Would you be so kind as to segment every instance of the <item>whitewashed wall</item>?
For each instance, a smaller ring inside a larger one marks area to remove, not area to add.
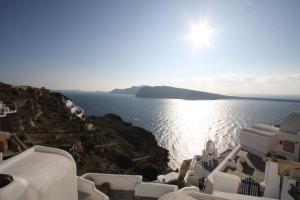
[[[130,191],[134,191],[137,184],[141,183],[142,181],[142,176],[136,175],[127,175],[111,174],[91,173],[87,173],[82,176],[82,177],[87,179],[92,178],[95,183],[95,184],[100,185],[104,183],[109,183],[112,190],[119,190]]]
[[[135,196],[144,197],[159,198],[165,194],[176,191],[178,190],[178,186],[174,185],[163,184],[146,182],[141,182],[143,183],[138,184],[135,189]]]
[[[103,193],[97,189],[96,188],[94,182],[90,181],[80,177],[77,177],[77,181],[78,191],[79,191],[90,194],[89,195],[89,197],[85,200],[109,200],[109,197],[108,197]]]

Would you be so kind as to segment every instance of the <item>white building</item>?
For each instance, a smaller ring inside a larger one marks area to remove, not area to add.
[[[80,107],[74,104],[71,100],[67,99],[68,100],[63,100],[65,104],[66,107],[69,108],[72,114],[81,119],[84,119],[85,115],[85,114],[84,110]]]
[[[4,116],[3,106],[3,102],[1,100],[0,102],[0,117]]]
[[[218,160],[219,156],[214,146],[211,142],[206,147],[201,156],[194,156],[185,177],[185,181],[186,185],[190,185],[199,186],[199,179],[206,178],[204,192],[220,197],[231,199],[293,199],[287,191],[291,190],[292,185],[296,185],[296,178],[300,178],[300,172],[296,169],[300,169],[299,156],[300,130],[300,112],[293,112],[284,120],[280,128],[264,124],[258,124],[252,127],[242,129],[240,135],[240,144],[233,149],[228,151],[224,159]],[[219,161],[217,166],[211,171],[207,170],[203,167],[203,163],[215,159]],[[292,173],[294,170],[298,171],[296,175]],[[211,160],[206,156],[210,154]],[[251,191],[246,190],[249,187]]]
[[[0,163],[0,199],[7,200],[86,200],[131,200],[135,199],[144,200],[247,200],[294,200],[293,194],[299,194],[300,163],[296,162],[298,158],[299,124],[300,117],[299,113],[291,113],[286,119],[280,128],[263,125],[257,125],[250,129],[243,129],[241,133],[241,144],[226,153],[226,157],[221,159],[206,178],[204,191],[200,191],[198,187],[188,186],[178,190],[177,185],[143,182],[142,176],[93,173],[87,173],[80,177],[76,176],[76,165],[71,155],[62,150],[48,147],[36,146],[25,151],[20,154]],[[192,162],[191,167],[202,161],[218,160],[219,156],[212,142],[208,142],[202,156]],[[108,183],[110,190],[109,196],[98,190],[98,186]],[[287,160],[281,160],[282,156],[286,156]],[[266,153],[272,157],[265,157]]]
[[[300,167],[299,159],[300,125],[300,112],[293,112],[285,119],[279,128],[269,125],[259,124],[252,127],[242,129],[240,136],[240,143],[224,160],[212,173],[208,175],[205,192],[210,193],[216,196],[232,199],[287,199],[294,199],[288,192],[291,188],[296,186],[296,182],[300,177],[299,171]],[[251,191],[243,191],[243,180],[254,180],[247,186],[252,185]],[[229,165],[232,160],[236,161],[235,170],[230,169]],[[252,173],[244,173],[237,168],[243,168],[243,170],[250,169]],[[259,176],[259,172],[262,181],[255,180],[255,176]],[[263,192],[258,190],[255,192],[255,188],[263,188]],[[255,193],[255,196],[252,196],[247,193]],[[287,160],[282,160],[284,158]]]
[[[16,113],[17,111],[18,110],[13,110],[8,107],[10,106],[7,106],[7,105],[2,102],[4,101],[0,101],[0,117],[4,117],[8,114]]]
[[[287,158],[289,160],[300,161],[300,112],[294,112],[289,115],[283,122],[280,128],[275,127],[271,125],[258,124],[250,128],[245,128],[241,131],[240,138],[240,143],[244,149],[248,150],[252,153],[262,156],[268,153],[272,153],[280,155]]]
[[[76,176],[76,165],[71,155],[63,150],[47,147],[39,146],[35,146],[11,158],[0,163],[0,200],[76,200],[80,199],[93,200],[108,200],[109,197],[97,189],[94,184],[99,185],[105,183],[109,183],[112,199],[132,199],[136,197],[157,199],[167,193],[173,192],[178,190],[178,186],[147,182],[142,182],[142,176],[136,175],[124,175],[110,174],[88,173],[80,177]]]

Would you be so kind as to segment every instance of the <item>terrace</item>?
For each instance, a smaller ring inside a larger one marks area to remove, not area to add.
[[[106,195],[112,200],[154,200],[158,199],[162,196],[167,193],[173,192],[178,190],[178,186],[172,185],[163,184],[148,182],[142,182],[142,176],[136,175],[124,175],[112,174],[90,173],[86,173],[81,178],[85,179],[85,182],[89,181],[95,184],[95,188],[102,192]],[[80,192],[78,197],[83,197],[86,195],[82,195],[82,192]],[[84,197],[80,199],[85,199]]]
[[[235,167],[233,167],[229,166],[225,167],[224,172],[235,175],[239,176],[242,179],[250,177],[260,183],[264,181],[265,175],[265,166],[266,164],[263,158],[256,155],[250,152],[244,151],[245,150],[240,150],[234,160],[235,160]],[[245,155],[239,156],[239,155],[243,154]]]

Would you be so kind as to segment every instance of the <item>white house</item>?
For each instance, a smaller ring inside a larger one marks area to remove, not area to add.
[[[245,149],[257,155],[262,156],[266,155],[268,153],[275,153],[281,155],[285,157],[289,160],[300,161],[300,112],[294,112],[289,114],[287,118],[283,122],[280,128],[275,127],[271,125],[259,124],[254,126],[250,128],[245,128],[241,130],[240,137],[240,143],[243,149]]]
[[[65,104],[66,107],[70,109],[71,113],[78,117],[78,118],[83,119],[84,119],[85,114],[84,110],[80,107],[76,105],[70,100],[66,99],[68,100],[63,100]]]
[[[3,102],[1,100],[0,103],[0,117],[3,116],[4,116],[3,106]]]
[[[0,117],[4,117],[8,114],[16,113],[17,112],[16,108],[15,110],[10,109],[9,106],[8,106],[1,101],[0,102]]]

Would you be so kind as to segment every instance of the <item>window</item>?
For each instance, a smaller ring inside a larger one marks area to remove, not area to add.
[[[283,149],[285,151],[290,153],[294,153],[295,145],[295,143],[290,141],[285,140],[284,142]]]
[[[279,143],[279,144],[283,145],[283,141],[281,139]]]

